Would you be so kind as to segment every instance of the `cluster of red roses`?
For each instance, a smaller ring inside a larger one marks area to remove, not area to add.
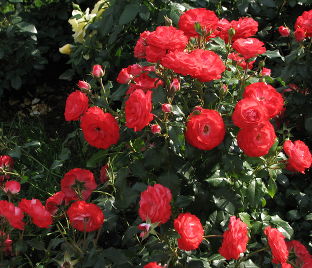
[[[304,11],[302,15],[297,18],[295,25],[295,30],[294,35],[296,40],[299,42],[303,41],[305,38],[312,37],[312,10],[308,11]],[[290,35],[290,30],[289,28],[284,26],[279,26],[278,30],[281,36],[286,37]]]

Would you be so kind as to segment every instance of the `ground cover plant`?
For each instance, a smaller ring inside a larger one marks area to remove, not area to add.
[[[3,137],[1,147],[11,144],[15,148],[0,157],[2,191],[0,210],[1,220],[1,264],[5,267],[268,267],[311,267],[312,257],[309,250],[311,239],[303,234],[311,232],[311,188],[308,174],[312,160],[305,134],[299,140],[292,135],[297,135],[287,111],[295,108],[292,98],[309,98],[309,91],[300,92],[301,85],[296,89],[280,77],[272,77],[266,62],[278,52],[269,50],[257,35],[259,23],[251,17],[239,17],[229,20],[216,15],[214,11],[202,8],[184,11],[175,23],[168,19],[164,25],[140,33],[133,49],[133,53],[138,62],[120,70],[116,79],[118,86],[105,78],[106,70],[100,62],[92,66],[87,81],[81,80],[67,97],[64,107],[64,119],[75,128],[59,146],[57,154],[41,161],[41,152],[50,149],[30,140],[22,145],[18,139]],[[294,45],[303,48],[305,53],[310,53],[312,11],[305,11],[296,20],[294,30],[281,26],[278,30],[282,38],[289,38]],[[53,183],[46,196],[24,191],[33,178]],[[298,203],[291,211],[286,211],[283,190]],[[44,169],[29,176],[28,168],[34,170],[34,161]],[[20,164],[22,155],[31,158],[26,166]],[[294,229],[288,222],[300,219]],[[304,117],[305,126],[309,131],[308,116]]]

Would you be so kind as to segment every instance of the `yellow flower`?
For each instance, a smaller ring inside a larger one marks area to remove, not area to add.
[[[73,47],[71,44],[67,44],[65,45],[60,48],[59,47],[59,51],[61,54],[65,54],[67,55],[71,54],[72,50],[72,46]]]

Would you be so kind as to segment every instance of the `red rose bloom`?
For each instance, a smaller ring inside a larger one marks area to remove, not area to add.
[[[266,48],[264,47],[264,43],[255,38],[248,38],[244,39],[240,38],[241,39],[237,39],[233,44],[232,47],[246,59],[252,58],[258,56],[256,55],[262,54],[266,52]]]
[[[84,137],[89,144],[97,148],[106,149],[112,145],[117,143],[119,139],[120,134],[119,133],[119,127],[117,122],[115,118],[109,113],[104,113],[102,109],[95,106],[88,109],[86,113],[81,117],[81,121],[80,125],[83,131]]]
[[[49,211],[51,215],[55,215],[58,210],[58,206],[60,206],[63,202],[65,198],[65,194],[61,191],[59,191],[51,196],[46,200],[46,204],[45,206],[47,211]]]
[[[40,200],[36,199],[29,200],[25,199],[22,199],[19,204],[19,208],[20,208],[27,214],[31,217],[33,223],[39,227],[42,228],[49,228],[52,223],[52,217],[51,215],[42,204]]]
[[[246,98],[241,100],[236,104],[232,117],[233,123],[237,126],[241,128],[248,127],[254,127],[268,120],[269,119],[267,111],[267,109],[260,103],[258,101],[251,98]]]
[[[4,188],[4,192],[12,194],[16,194],[20,192],[21,186],[21,184],[19,182],[15,181],[7,181],[5,184]]]
[[[288,37],[290,34],[290,29],[288,27],[280,26],[279,25],[278,30],[279,32],[282,37]]]
[[[195,49],[189,53],[176,51],[168,53],[162,60],[162,65],[167,68],[171,69],[175,72],[184,75],[189,75],[197,79],[202,82],[207,82],[212,80],[221,79],[221,73],[225,71],[225,67],[220,57],[215,53],[211,51],[199,49]]]
[[[162,268],[162,266],[160,266],[155,262],[150,262],[152,263],[148,263],[148,264],[143,267],[145,268]]]
[[[241,67],[245,70],[248,69],[252,69],[253,67],[253,62],[254,64],[255,60],[254,61],[250,61],[246,62],[244,58],[240,56],[236,53],[233,52],[228,55],[228,58],[232,60],[237,62],[237,65]]]
[[[223,236],[223,240],[221,248],[219,249],[219,253],[225,258],[228,260],[232,259],[236,259],[237,260],[240,256],[240,254],[245,252],[248,240],[248,234],[247,225],[240,220],[241,219],[234,217],[236,216],[231,216],[230,219],[228,230],[224,232]]]
[[[304,29],[300,28],[297,28],[294,33],[296,41],[300,42],[304,40],[306,36],[306,31],[305,33]]]
[[[241,38],[247,38],[256,34],[258,30],[258,22],[251,18],[243,17],[244,18],[239,18],[239,20],[237,21],[233,20],[232,22],[231,20],[231,26],[235,31],[235,33],[233,37],[232,36],[232,41],[234,41]]]
[[[268,243],[271,249],[273,258],[272,259],[272,263],[279,264],[286,263],[288,258],[288,254],[289,254],[285,240],[285,238],[282,233],[275,228],[269,226],[264,229],[264,233],[267,237]]]
[[[0,182],[6,179],[8,179],[11,177],[8,175],[1,175],[2,171],[1,170],[10,171],[13,169],[14,163],[14,159],[11,157],[7,155],[1,155],[0,157]]]
[[[200,107],[199,114],[193,112],[188,118],[187,124],[186,126],[185,137],[188,143],[197,148],[203,150],[211,150],[217,146],[223,141],[225,133],[225,126],[223,120],[221,116],[218,112],[214,110],[204,109]]]
[[[183,30],[186,35],[190,37],[198,36],[198,34],[195,29],[195,23],[199,23],[200,24],[202,29],[207,33],[212,33],[214,29],[215,29],[218,22],[218,18],[214,12],[210,10],[204,9],[206,8],[198,8],[194,9],[191,9],[183,13],[180,18],[178,23],[179,29]]]
[[[141,130],[150,123],[153,119],[153,114],[151,113],[152,107],[152,101],[151,97],[152,95],[152,91],[149,91],[145,94],[142,89],[138,89],[131,93],[130,96],[126,102],[125,106],[126,126],[129,128],[133,128],[135,132],[136,131],[140,131]]]
[[[178,247],[183,250],[190,251],[188,250],[193,250],[198,248],[203,239],[204,231],[202,225],[200,221],[196,216],[189,213],[181,213],[174,221],[174,226],[175,230],[179,233],[180,237],[178,240]]]
[[[156,88],[164,83],[163,82],[163,81],[157,78],[153,78],[149,76],[146,72],[143,73],[133,79],[133,83],[131,83],[127,92],[125,93],[130,95],[132,93],[136,90],[139,89],[144,90],[142,91],[146,92],[151,89]]]
[[[61,181],[61,190],[65,195],[65,197],[69,200],[75,200],[79,199],[79,197],[75,190],[76,190],[76,187],[77,187],[81,193],[81,198],[82,196],[83,200],[87,200],[90,196],[92,192],[92,191],[96,189],[97,185],[95,181],[93,173],[88,170],[84,169],[76,168],[71,170],[65,174]]]
[[[137,58],[145,58],[146,56],[146,48],[147,44],[146,40],[149,35],[151,32],[148,31],[144,31],[144,32],[140,34],[140,38],[138,40],[134,49],[134,56]]]
[[[228,32],[231,27],[232,27],[231,22],[230,22],[226,19],[220,19],[217,24],[215,29],[214,34],[222,39],[226,42],[228,42],[229,35]]]
[[[83,232],[83,231],[90,232],[97,230],[103,225],[104,219],[104,215],[101,209],[97,205],[83,201],[76,201],[68,208],[67,213],[71,225],[76,229]]]
[[[293,142],[287,139],[284,143],[283,148],[287,156],[289,157],[287,165],[287,169],[292,171],[296,171],[300,172],[304,174],[305,169],[311,168],[310,167],[312,163],[312,157],[308,147],[305,143],[299,140]]]
[[[23,212],[20,208],[15,206],[14,204],[4,200],[0,200],[0,216],[4,217],[9,223],[12,227],[17,229],[24,230],[25,222],[24,224],[23,219],[24,215]]]
[[[312,265],[312,256],[303,244],[302,245],[299,241],[293,240],[286,242],[286,243],[288,251],[294,251],[294,252],[296,256],[296,265],[299,267],[303,267],[307,268],[312,267],[312,266],[308,266],[309,264]]]
[[[312,37],[312,10],[308,10],[310,11],[304,11],[302,15],[298,17],[295,24],[295,28],[296,30],[299,28],[303,30],[305,33],[307,38],[308,37]]]
[[[249,85],[246,87],[243,96],[245,98],[253,98],[266,107],[268,114],[269,118],[272,118],[279,114],[282,110],[284,105],[284,100],[282,96],[279,92],[276,91],[276,89],[269,85],[263,82],[258,82]]]
[[[87,95],[86,95],[80,91],[77,90],[69,95],[66,101],[65,111],[64,116],[65,114],[65,120],[68,121],[75,121],[79,120],[80,116],[84,114],[88,109],[88,100],[89,102]]]
[[[275,133],[274,128],[270,122],[266,122],[255,127],[245,128],[241,129],[238,133],[237,138],[238,145],[243,151],[247,156],[254,157],[258,157],[266,155],[275,142],[276,137]]]
[[[143,221],[150,221],[150,223],[157,223],[162,224],[166,223],[169,219],[171,215],[171,207],[170,203],[172,199],[171,191],[166,187],[160,184],[156,184],[153,186],[148,186],[146,190],[142,192],[139,204],[140,205],[139,210],[139,215]]]
[[[293,266],[287,263],[282,263],[282,264],[281,268],[293,268]]]

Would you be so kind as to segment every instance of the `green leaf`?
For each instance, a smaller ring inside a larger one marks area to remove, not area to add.
[[[271,59],[274,58],[279,58],[283,61],[285,61],[285,58],[280,54],[279,50],[270,51],[268,50],[263,54],[262,55],[266,56]]]
[[[256,265],[253,261],[249,259],[249,260],[242,262],[241,265],[244,265],[239,267],[250,268],[260,268],[260,267]]]
[[[38,239],[39,238],[34,238],[36,239],[28,240],[27,242],[32,248],[43,251],[44,249],[45,251],[45,246],[43,241]]]
[[[240,214],[239,212],[239,217],[243,222],[247,224],[250,229],[251,226],[250,219],[250,215],[248,213],[242,212]]]
[[[271,198],[273,198],[275,195],[277,190],[277,186],[275,181],[271,178],[269,178],[269,182],[267,187],[267,191]]]
[[[294,232],[292,228],[287,222],[283,220],[277,215],[273,216],[271,216],[271,223],[272,223],[278,227],[278,228],[283,234],[287,239],[291,239],[292,236]]]
[[[124,84],[123,84],[119,86],[117,90],[112,93],[111,98],[113,101],[117,101],[122,99],[125,95],[126,91],[127,91],[129,86]]]
[[[8,155],[14,158],[18,158],[18,160],[21,156],[22,152],[21,153],[21,148],[20,146],[16,146],[14,149],[8,152]]]
[[[176,154],[180,155],[182,151],[186,150],[185,149],[185,145],[184,128],[181,124],[176,124],[168,127],[168,132],[170,139],[170,146]]]
[[[312,134],[312,117],[306,117],[304,122],[305,128],[309,134]]]
[[[97,164],[104,159],[105,159],[107,152],[106,150],[101,150],[95,153],[87,160],[86,167],[91,168],[97,167],[96,166]]]
[[[35,25],[25,22],[21,22],[16,25],[20,28],[20,30],[23,32],[27,32],[35,34],[37,34],[37,30],[35,26]]]
[[[139,10],[139,5],[136,3],[132,4],[130,4],[126,5],[123,11],[120,16],[119,20],[119,24],[122,25],[127,24],[133,20],[137,15],[140,9]]]
[[[16,75],[18,76],[13,77],[11,80],[11,86],[15,89],[20,89],[22,84],[22,80],[20,76]]]
[[[34,147],[35,147],[39,146],[40,148],[41,144],[39,141],[33,141],[28,143],[27,143],[23,145],[23,148]]]

